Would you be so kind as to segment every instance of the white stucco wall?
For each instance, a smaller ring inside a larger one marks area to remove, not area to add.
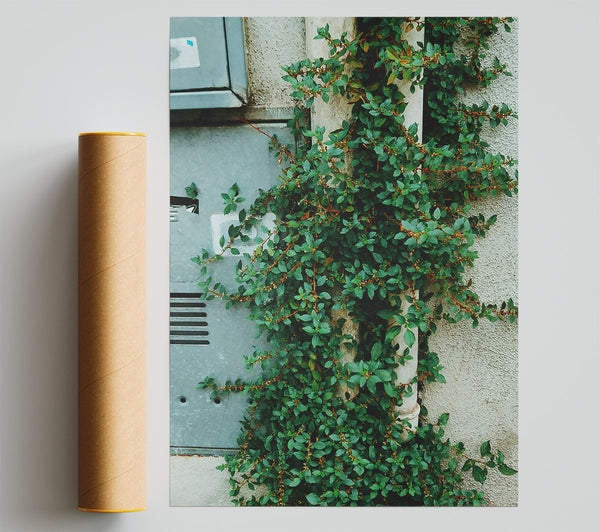
[[[430,384],[421,395],[432,419],[436,419],[442,412],[449,412],[451,417],[445,434],[453,441],[462,441],[471,455],[479,458],[479,445],[489,439],[493,449],[498,448],[506,455],[506,463],[518,469],[518,323],[482,321],[475,330],[469,320],[456,324],[440,324],[437,334],[431,338],[429,348],[440,356],[447,384]],[[496,213],[499,217],[485,239],[481,239],[474,245],[480,257],[465,279],[472,278],[472,289],[487,303],[499,303],[510,298],[518,305],[518,200],[503,195],[477,204],[477,211],[489,216]],[[507,64],[512,77],[502,76],[485,90],[471,91],[465,97],[466,102],[479,102],[485,99],[491,104],[505,102],[518,113],[518,24],[514,21],[511,34],[501,30],[490,42],[490,54],[496,54],[501,63]],[[495,506],[512,506],[518,503],[518,475],[506,477],[493,470],[488,476],[484,488],[489,504]],[[508,126],[484,130],[485,139],[490,145],[490,151],[518,158],[518,126],[516,120],[510,120]],[[471,478],[465,482],[465,486],[477,488],[482,486]]]
[[[294,107],[294,101],[289,97],[290,89],[289,84],[281,79],[285,74],[281,67],[290,65],[306,58],[304,19],[299,17],[247,17],[245,21],[247,59],[249,78],[250,105],[272,108],[281,107]]]
[[[517,368],[517,324],[481,322],[478,328],[472,329],[469,321],[453,325],[441,324],[435,337],[430,340],[430,348],[440,355],[447,383],[430,385],[421,394],[432,420],[445,411],[451,414],[446,433],[452,440],[464,442],[469,452],[477,456],[481,442],[490,439],[494,448],[499,448],[505,453],[508,464],[517,468]],[[280,79],[284,73],[280,67],[304,59],[307,52],[304,20],[300,18],[246,18],[245,22],[251,104],[263,107],[292,107],[288,84]],[[511,297],[518,304],[517,262],[518,206],[516,199],[503,196],[481,203],[477,208],[486,215],[497,214],[499,219],[486,238],[475,245],[480,257],[472,271],[473,288],[485,302],[500,302]],[[228,475],[214,468],[223,461],[218,457],[197,457],[171,456],[171,506],[230,506]],[[517,110],[517,24],[513,23],[513,33],[507,35],[503,30],[490,43],[490,48],[513,74],[512,78],[503,77],[487,90],[466,95],[466,99],[487,99],[489,103],[505,102]],[[490,504],[496,506],[517,505],[518,476],[506,477],[493,472],[484,486]],[[517,158],[517,125],[513,120],[509,126],[486,131],[486,137],[491,149]],[[466,486],[482,487],[472,481],[467,481]]]

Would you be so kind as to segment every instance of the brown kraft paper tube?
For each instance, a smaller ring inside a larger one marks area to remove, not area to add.
[[[79,333],[78,386],[79,398],[78,423],[79,439],[78,478],[78,505],[80,510],[100,512],[122,512],[143,510],[146,506],[146,178],[146,135],[139,133],[82,133],[79,137],[79,258],[78,303]]]

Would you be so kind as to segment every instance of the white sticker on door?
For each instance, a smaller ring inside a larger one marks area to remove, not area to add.
[[[174,38],[170,40],[170,69],[174,69],[195,68],[200,66],[199,53],[196,37],[192,37]]]
[[[244,234],[250,238],[249,242],[244,242],[240,239],[235,239],[233,246],[239,250],[241,254],[246,253],[252,254],[258,248],[257,237],[261,236],[265,243],[272,237],[271,233],[275,227],[275,222],[276,216],[272,213],[267,213],[257,225]],[[213,244],[213,249],[215,254],[221,253],[225,256],[233,256],[229,248],[224,249],[220,242],[223,236],[223,242],[229,242],[229,227],[232,225],[239,225],[237,212],[236,214],[215,214],[211,215],[211,228]]]

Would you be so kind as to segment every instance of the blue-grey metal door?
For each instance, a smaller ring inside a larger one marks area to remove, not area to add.
[[[211,401],[209,390],[197,390],[197,384],[208,376],[214,376],[217,381],[248,377],[243,355],[252,353],[254,346],[266,347],[263,340],[256,337],[256,325],[249,320],[245,309],[235,307],[226,311],[221,300],[202,301],[198,299],[199,266],[191,261],[204,248],[217,253],[221,234],[227,236],[227,228],[238,221],[238,212],[224,215],[222,192],[226,192],[233,183],[237,183],[245,200],[238,208],[247,208],[257,195],[259,188],[266,189],[278,182],[281,173],[276,158],[269,150],[269,139],[251,127],[241,124],[203,127],[171,127],[171,200],[170,263],[171,303],[170,370],[171,444],[173,452],[210,452],[217,454],[235,448],[241,420],[246,407],[246,397],[236,393]],[[227,286],[232,287],[234,266],[241,257],[226,254],[223,261],[216,263],[216,274]],[[293,141],[284,123],[259,124],[262,130],[286,143]],[[199,190],[197,199],[186,198],[186,189],[193,181]],[[273,217],[266,216],[263,223],[268,226],[273,224]]]

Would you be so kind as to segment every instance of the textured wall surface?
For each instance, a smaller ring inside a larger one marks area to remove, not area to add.
[[[230,490],[229,477],[228,473],[215,469],[223,463],[223,458],[212,456],[170,456],[170,506],[232,506],[229,494]],[[241,493],[247,497],[254,495],[260,496],[265,493],[257,489],[253,493],[243,487]]]
[[[289,96],[290,90],[290,85],[281,79],[285,74],[281,67],[290,65],[306,58],[304,19],[299,17],[292,18],[282,17],[273,18],[267,17],[250,17],[245,19],[247,61],[249,76],[250,104],[258,106],[271,107],[291,107],[295,104]]]
[[[447,384],[430,384],[422,395],[431,419],[436,419],[442,412],[449,412],[451,417],[445,434],[453,441],[464,441],[468,453],[479,458],[479,447],[482,442],[491,440],[492,448],[504,451],[507,465],[517,468],[518,415],[518,348],[517,323],[481,321],[479,327],[473,330],[470,320],[456,324],[441,324],[436,335],[430,341],[430,349],[440,356]],[[478,241],[475,246],[479,256],[473,269],[466,274],[466,279],[472,278],[472,289],[487,303],[499,303],[510,298],[518,305],[518,205],[516,197],[508,198],[503,195],[477,204],[476,210],[488,216],[497,213],[498,219],[485,238]],[[512,77],[502,76],[484,90],[472,91],[465,96],[465,102],[476,102],[485,99],[491,104],[506,103],[518,113],[518,25],[514,21],[511,34],[501,30],[490,42],[490,56],[496,53],[501,63],[507,64]],[[484,488],[489,504],[495,506],[512,506],[518,503],[518,475],[506,477],[494,470],[490,472]],[[511,120],[508,126],[483,130],[491,151],[516,158],[518,147],[518,128],[516,120]],[[481,488],[481,484],[474,482],[471,477],[465,484],[469,487]]]
[[[170,506],[230,506],[228,475],[215,468],[223,463],[223,459],[219,457],[179,456],[170,456]]]

